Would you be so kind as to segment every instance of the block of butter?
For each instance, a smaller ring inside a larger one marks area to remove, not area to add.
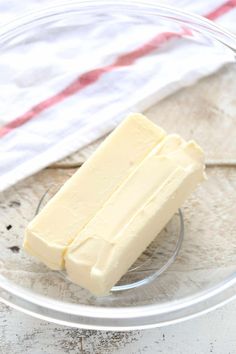
[[[56,270],[64,268],[64,255],[68,246],[71,244],[75,237],[79,238],[80,233],[83,229],[101,208],[109,198],[120,186],[129,175],[136,169],[155,146],[162,141],[166,134],[163,130],[155,125],[141,114],[131,114],[114,130],[91,157],[64,185],[37,216],[30,222],[26,230],[24,242],[24,248],[31,254],[39,259],[51,268]],[[129,193],[126,198],[129,199]]]
[[[67,274],[72,281],[89,290],[96,295],[106,295],[110,290],[141,254],[162,229],[189,195],[204,178],[204,159],[203,152],[194,141],[187,142],[175,135],[170,135],[165,138],[147,155],[139,166],[129,175],[104,204],[98,212],[78,234],[67,250],[65,256],[65,263]]]

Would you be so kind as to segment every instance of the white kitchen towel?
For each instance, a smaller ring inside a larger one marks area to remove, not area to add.
[[[111,130],[121,121],[126,113],[132,111],[141,111],[182,87],[189,85],[202,77],[215,71],[225,64],[235,61],[232,51],[205,38],[194,42],[192,32],[175,24],[171,29],[164,24],[156,23],[155,17],[151,17],[148,22],[137,15],[135,26],[125,15],[119,17],[119,22],[104,14],[97,23],[92,23],[90,18],[85,16],[82,22],[73,22],[68,26],[61,20],[47,27],[41,25],[40,30],[27,30],[27,39],[24,34],[14,39],[8,39],[7,45],[0,45],[0,190],[4,190],[15,183],[90,143]],[[235,26],[236,0],[226,1],[212,0],[208,1],[172,0],[171,4],[181,8],[192,10],[226,26]]]

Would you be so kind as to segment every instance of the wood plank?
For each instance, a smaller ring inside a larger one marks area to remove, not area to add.
[[[117,332],[84,330],[62,326],[36,319],[0,304],[0,353],[5,354],[9,353],[14,354],[168,354],[201,354],[205,353],[222,354],[235,354],[236,340],[235,336],[236,328],[235,314],[236,310],[236,301],[233,301],[223,307],[199,317],[170,326],[139,331]]]
[[[235,141],[236,117],[236,101],[235,97],[236,87],[236,66],[232,64],[225,67],[215,74],[201,80],[191,87],[187,87],[159,102],[144,112],[151,120],[165,128],[168,133],[173,132],[178,133],[187,139],[196,139],[206,152],[207,156],[207,160],[211,163],[218,163],[227,162],[232,164],[236,163],[236,144],[232,143]],[[103,141],[103,137],[97,141],[76,152],[69,157],[55,164],[56,167],[65,166],[72,166],[79,165],[85,161],[99,145]]]

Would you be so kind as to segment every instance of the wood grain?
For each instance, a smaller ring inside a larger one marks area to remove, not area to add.
[[[236,100],[235,96],[236,88],[236,65],[228,65],[215,74],[201,80],[191,87],[187,87],[159,102],[144,112],[153,122],[165,128],[168,133],[178,133],[186,139],[195,139],[203,148],[206,152],[207,156],[207,162],[214,164],[236,164]],[[105,138],[100,138],[99,140],[89,145],[68,157],[54,164],[53,167],[68,167],[81,165],[95,150],[103,140]]]

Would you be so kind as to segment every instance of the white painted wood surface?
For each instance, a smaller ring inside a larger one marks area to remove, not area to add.
[[[236,301],[234,301],[221,308],[197,318],[184,322],[166,327],[140,331],[124,332],[110,332],[83,330],[75,329],[57,325],[29,317],[29,316],[0,304],[0,354],[7,354],[108,354],[181,354],[236,354]]]
[[[236,89],[236,65],[232,64],[222,68],[217,73],[203,79],[194,85],[181,89],[176,93],[169,96],[148,109],[145,113],[151,120],[162,127],[169,133],[178,133],[186,139],[195,139],[203,148],[206,153],[207,161],[211,163],[223,163],[236,164],[236,145],[231,142],[235,140],[236,114],[236,101],[235,97]],[[96,149],[103,139],[99,140],[67,158],[53,165],[54,167],[77,166],[84,162],[92,153]],[[227,137],[222,135],[222,127],[225,119],[225,131],[227,131]],[[189,125],[188,120],[192,122]]]

